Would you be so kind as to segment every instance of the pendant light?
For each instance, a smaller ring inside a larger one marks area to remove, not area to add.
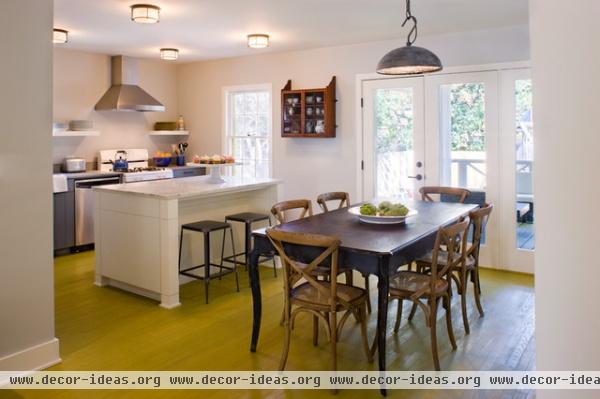
[[[410,4],[410,0],[406,0],[406,17],[401,26],[404,27],[409,20],[414,24],[408,35],[406,46],[392,50],[385,55],[379,62],[377,66],[377,73],[385,75],[408,75],[428,73],[434,72],[442,70],[442,64],[439,58],[433,53],[425,48],[414,46],[413,45],[417,37],[417,20],[411,13]]]

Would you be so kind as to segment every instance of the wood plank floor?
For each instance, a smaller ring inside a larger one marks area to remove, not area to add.
[[[236,294],[233,275],[211,283],[209,306],[204,304],[203,287],[199,281],[182,286],[181,295],[183,306],[172,310],[161,309],[154,301],[111,288],[93,286],[94,253],[88,252],[60,257],[55,259],[56,329],[63,361],[51,370],[273,370],[277,368],[283,341],[283,329],[278,325],[282,303],[282,282],[267,269],[262,271],[263,305],[263,321],[258,353],[252,354],[248,351],[251,322],[251,296],[246,273],[241,269],[241,292]],[[470,302],[471,335],[465,337],[458,302],[453,304],[454,328],[459,350],[452,351],[446,335],[443,313],[439,312],[438,337],[442,370],[531,370],[534,366],[534,301],[533,280],[532,276],[489,270],[482,270],[483,305],[487,315],[481,319]],[[329,391],[145,391],[23,391],[0,391],[0,398],[284,398],[333,398]],[[429,370],[433,368],[429,342],[429,333],[421,313],[410,323],[403,321],[399,334],[394,336],[392,329],[397,306],[394,302],[390,307],[387,352],[389,370]],[[316,347],[312,346],[312,326],[309,318],[300,314],[292,339],[287,370],[325,370],[329,363],[329,348],[325,340]],[[349,321],[340,339],[338,362],[340,370],[376,370],[375,364],[368,364],[361,349],[359,329],[355,323]],[[390,391],[390,398],[524,398],[533,396],[533,392],[515,391],[413,391]],[[380,398],[377,391],[340,391],[337,398]],[[368,323],[371,338],[375,328],[376,317],[372,314]],[[372,301],[376,304],[376,291],[372,290]],[[370,286],[377,287],[374,278]],[[408,315],[408,303],[403,314]]]

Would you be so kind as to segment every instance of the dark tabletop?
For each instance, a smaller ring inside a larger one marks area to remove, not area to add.
[[[418,210],[418,214],[407,219],[406,223],[391,225],[377,225],[360,222],[357,216],[349,213],[346,208],[287,223],[274,227],[283,231],[329,235],[338,237],[341,241],[341,248],[350,251],[366,252],[383,255],[394,254],[410,244],[434,233],[442,226],[450,224],[477,208],[477,205],[452,203],[413,201],[406,204],[409,208]],[[265,229],[254,230],[253,235],[265,236]]]

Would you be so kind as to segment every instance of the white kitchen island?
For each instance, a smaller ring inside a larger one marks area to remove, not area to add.
[[[179,238],[181,225],[202,220],[223,220],[226,215],[242,212],[255,212],[268,213],[272,205],[278,202],[281,180],[266,178],[246,178],[226,177],[225,183],[211,184],[208,176],[193,177],[101,186],[95,188],[95,204],[94,225],[96,256],[95,284],[99,286],[109,285],[160,301],[160,306],[168,308],[179,306],[179,285],[190,280],[178,274]],[[181,269],[203,263],[202,233],[184,233]],[[221,252],[221,232],[215,232],[216,237],[211,240],[211,257],[218,263]],[[234,226],[237,253],[244,249],[243,226]],[[226,244],[226,256],[232,252],[228,238]]]

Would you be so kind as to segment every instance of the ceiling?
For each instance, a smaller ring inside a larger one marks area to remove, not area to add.
[[[406,35],[408,27],[400,28],[405,10],[405,0],[139,0],[54,0],[55,16],[55,27],[70,30],[70,40],[66,48],[110,54],[121,54],[147,58],[158,57],[158,49],[162,47],[175,47],[180,49],[180,62],[222,58],[247,55],[263,52],[275,52],[400,38]],[[412,11],[419,21],[419,35],[426,35],[524,25],[528,23],[528,1],[522,0],[412,0]],[[161,20],[159,24],[145,25],[130,21],[129,6],[136,3],[149,3],[161,6]],[[271,35],[271,47],[263,50],[252,50],[246,47],[245,37],[249,33],[267,33]]]

